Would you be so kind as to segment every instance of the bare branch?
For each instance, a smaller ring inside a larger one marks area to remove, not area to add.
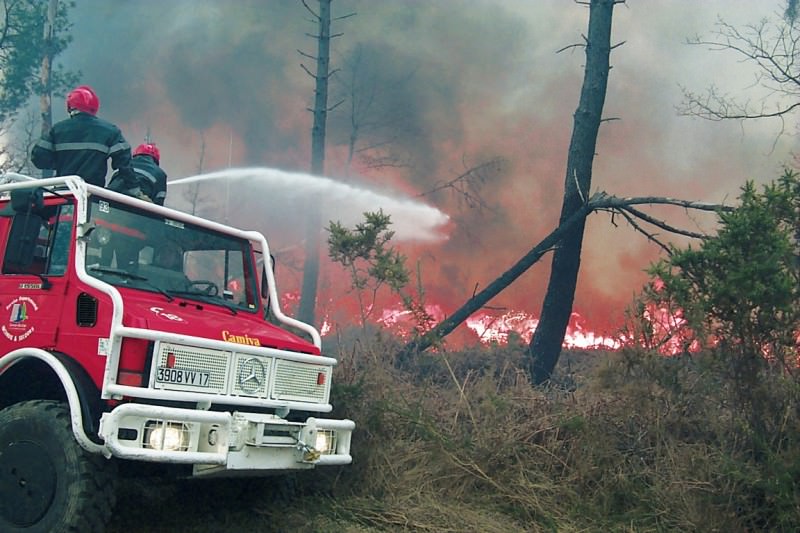
[[[301,0],[301,1],[303,5],[310,14],[317,19],[318,22],[320,15],[316,12],[307,4],[306,0]]]
[[[724,205],[678,199],[669,197],[658,197],[654,196],[644,197],[617,197],[608,195],[604,192],[600,192],[593,195],[589,202],[590,207],[597,209],[604,208],[620,208],[633,205],[652,204],[657,204],[672,205],[692,209],[707,211],[733,211],[733,207]]]
[[[361,155],[361,159],[365,166],[372,169],[395,168],[407,168],[412,166],[412,162],[407,160],[403,160],[393,156],[373,156],[366,154]]]
[[[317,79],[317,76],[310,71],[305,65],[301,63],[300,65],[303,70],[310,76],[315,79]]]
[[[317,60],[317,57],[301,51],[302,50],[297,49],[297,52],[302,56],[308,59],[315,61]]]
[[[334,110],[342,104],[345,100],[343,99],[333,105],[328,107],[327,110],[329,112]]]
[[[585,48],[586,44],[585,43],[581,43],[581,44],[576,43],[576,44],[569,45],[557,50],[556,49],[556,53],[560,53],[566,50],[574,48]]]
[[[681,229],[668,224],[666,222],[656,219],[645,213],[629,206],[627,206],[622,209],[623,215],[627,212],[642,220],[667,231],[671,233],[677,234],[693,238],[702,239],[706,237],[706,235],[699,233]]]
[[[669,247],[656,238],[655,234],[645,231],[629,213],[624,210],[616,211],[622,215],[632,228],[638,232],[643,234],[650,241],[654,243],[664,250],[668,254],[671,252]]]
[[[684,102],[677,108],[680,114],[699,117],[715,121],[728,120],[750,120],[764,118],[781,118],[792,113],[800,106],[800,33],[800,27],[780,21],[772,23],[766,19],[755,25],[747,25],[741,30],[719,18],[711,38],[694,37],[686,42],[692,45],[706,46],[710,51],[726,51],[738,56],[740,62],[754,64],[757,70],[752,86],[764,88],[771,97],[755,105],[748,101],[741,102],[712,86],[700,94],[681,88],[684,94]],[[783,133],[783,124],[779,136]]]
[[[461,197],[466,202],[469,207],[477,207],[480,209],[489,208],[488,204],[484,201],[480,194],[480,189],[484,183],[488,181],[491,177],[490,173],[496,173],[502,171],[505,161],[502,157],[495,157],[491,159],[474,166],[469,167],[464,157],[462,157],[462,163],[467,170],[454,178],[446,181],[437,183],[434,187],[425,192],[418,194],[418,197],[426,196],[442,190],[449,189],[453,191]]]

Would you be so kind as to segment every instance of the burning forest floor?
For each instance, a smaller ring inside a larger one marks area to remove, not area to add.
[[[398,347],[393,340],[375,336],[350,339],[326,350],[339,358],[332,394],[333,416],[356,420],[352,465],[259,480],[179,481],[139,478],[121,480],[117,509],[110,529],[111,533],[258,532],[533,532],[796,531],[800,526],[800,397],[797,381],[766,372],[743,380],[716,354],[668,358],[639,351],[565,351],[550,387],[532,387],[523,371],[525,346],[517,344],[421,355],[412,364],[398,365],[390,356]]]

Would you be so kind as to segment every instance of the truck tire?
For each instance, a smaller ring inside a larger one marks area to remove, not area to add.
[[[69,412],[63,403],[45,400],[34,400],[14,404],[0,411],[0,532],[9,533],[102,533],[111,515],[115,498],[114,484],[116,464],[100,455],[90,454],[79,446],[72,433]]]

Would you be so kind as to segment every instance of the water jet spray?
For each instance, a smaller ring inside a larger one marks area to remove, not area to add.
[[[232,225],[249,226],[262,219],[270,226],[280,225],[281,229],[293,229],[300,233],[304,219],[303,214],[314,205],[323,206],[322,220],[324,224],[333,219],[349,227],[361,221],[364,212],[381,210],[392,217],[392,227],[397,241],[435,242],[447,238],[441,231],[450,218],[438,209],[398,193],[382,193],[360,186],[339,182],[332,179],[299,172],[291,172],[265,167],[249,167],[228,169],[169,181],[167,203],[171,207],[186,211],[192,209],[192,202],[183,191],[192,185],[199,186],[204,199],[213,198],[200,206],[195,205],[206,217],[222,221],[228,219]],[[262,212],[253,216],[256,209]]]

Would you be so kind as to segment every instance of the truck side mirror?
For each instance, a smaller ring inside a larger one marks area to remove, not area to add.
[[[38,236],[45,221],[40,213],[43,206],[43,191],[40,187],[35,189],[19,189],[11,192],[11,204],[15,213],[12,220],[4,262],[4,271],[24,269],[32,264],[34,258]]]
[[[43,208],[44,204],[43,194],[44,190],[40,187],[32,189],[20,189],[12,190],[10,194],[11,205],[15,213],[38,213]]]
[[[262,272],[260,288],[260,294],[263,300],[269,298],[268,284],[266,272],[266,267],[262,268]]]
[[[266,272],[266,265],[262,269],[261,292],[262,299],[269,299],[268,284]],[[270,264],[274,278],[275,272],[275,261],[274,256],[270,253]]]
[[[269,298],[268,281],[266,273],[266,265],[262,269],[261,283],[260,287],[260,291],[262,299],[268,300]],[[273,273],[273,278],[275,273],[275,263],[274,256],[270,253],[270,263]]]
[[[37,241],[41,228],[44,223],[43,218],[37,214],[31,213],[16,213],[13,218],[10,230],[4,263],[6,270],[10,267],[14,269],[26,268],[32,264],[34,258]]]

